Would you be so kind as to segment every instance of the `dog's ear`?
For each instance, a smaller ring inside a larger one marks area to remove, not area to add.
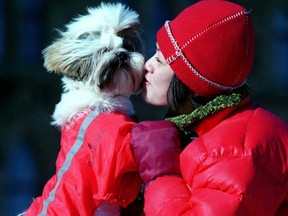
[[[92,56],[87,55],[82,57],[76,56],[72,49],[71,44],[65,42],[65,41],[61,39],[57,41],[43,50],[44,62],[44,66],[49,72],[53,72],[64,75],[76,80],[83,80],[91,70],[92,65],[91,60],[92,62]]]

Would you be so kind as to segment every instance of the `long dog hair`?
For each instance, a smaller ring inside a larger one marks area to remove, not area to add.
[[[88,14],[79,16],[66,26],[66,31],[59,31],[59,38],[43,51],[45,68],[50,72],[54,72],[63,75],[63,91],[60,103],[56,107],[53,117],[53,124],[60,126],[71,121],[74,116],[89,108],[97,107],[102,111],[119,109],[129,115],[133,114],[133,107],[127,99],[131,95],[138,92],[143,78],[144,69],[143,68],[144,62],[142,41],[140,35],[140,23],[137,13],[119,3],[118,4],[102,3],[98,8],[88,8]]]

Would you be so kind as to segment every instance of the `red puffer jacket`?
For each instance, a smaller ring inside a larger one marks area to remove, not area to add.
[[[42,195],[36,198],[25,214],[26,216],[45,215],[70,215],[92,216],[98,205],[104,200],[110,203],[116,203],[125,207],[134,200],[137,196],[141,186],[141,180],[138,172],[138,168],[130,146],[130,133],[132,128],[135,124],[129,117],[121,113],[99,113],[94,110],[89,113],[85,113],[77,118],[72,125],[69,125],[62,130],[61,147],[56,163],[56,173],[47,183],[44,188]]]
[[[202,121],[195,129],[199,137],[188,145],[182,152],[180,156],[180,166],[182,176],[171,175],[161,176],[150,182],[145,193],[145,210],[146,216],[176,216],[180,215],[221,216],[231,215],[254,216],[288,215],[288,127],[287,123],[261,108],[246,103],[239,108],[227,108]]]

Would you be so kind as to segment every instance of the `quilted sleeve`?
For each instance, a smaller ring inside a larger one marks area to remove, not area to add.
[[[145,194],[145,210],[146,216],[164,216],[193,215],[218,216],[219,215],[239,215],[243,216],[256,215],[268,216],[276,214],[278,208],[281,204],[281,199],[284,195],[286,186],[285,180],[281,176],[277,176],[272,170],[268,170],[269,163],[265,164],[255,155],[248,153],[243,155],[240,150],[234,149],[225,150],[218,149],[211,152],[208,155],[197,150],[197,143],[193,143],[189,149],[195,152],[188,151],[181,155],[181,170],[183,178],[174,178],[166,176],[157,179],[150,184]],[[279,211],[280,216],[287,212],[287,207],[284,202]],[[199,156],[193,158],[194,153]]]
[[[215,173],[206,170],[206,171],[199,169],[193,180],[193,184],[188,185],[187,179],[168,176],[160,177],[151,183],[145,194],[145,210],[146,216],[162,216],[203,215],[207,216],[230,215],[241,215],[246,216],[250,215],[245,207],[244,202],[243,204],[244,195],[241,190],[241,186],[236,184],[235,188],[232,186],[236,176],[231,175],[231,184],[223,182],[220,180],[212,178]],[[229,171],[224,169],[221,170],[221,162],[218,167],[214,169],[218,176],[229,176]],[[239,176],[243,174],[239,173]]]
[[[200,188],[192,193],[181,178],[164,176],[166,177],[159,177],[150,185],[145,194],[145,207],[144,209],[146,216],[182,216],[203,215],[207,216],[230,215],[239,215],[246,216],[250,215],[243,206],[238,198],[238,197],[220,190],[209,188]]]
[[[190,207],[190,200],[191,194],[183,179],[181,177],[173,176],[162,176],[164,177],[159,177],[155,180],[151,182],[145,193],[144,201],[145,199],[144,211],[146,216],[172,216],[183,215]]]

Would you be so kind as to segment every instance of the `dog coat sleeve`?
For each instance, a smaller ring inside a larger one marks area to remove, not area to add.
[[[108,131],[103,132],[100,128],[96,131],[100,131],[99,134],[94,134],[94,139],[97,146],[92,151],[91,159],[92,161],[92,166],[97,179],[98,185],[97,187],[99,199],[113,203],[115,202],[125,207],[135,199],[139,193],[142,182],[139,174],[137,165],[130,145],[131,141],[131,131],[135,123],[131,122],[125,122],[118,118],[114,115],[110,114],[110,120],[107,122],[107,114],[101,122],[101,128],[108,128]]]

